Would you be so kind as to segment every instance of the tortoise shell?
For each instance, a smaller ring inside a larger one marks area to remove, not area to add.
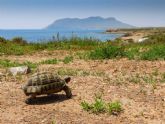
[[[53,74],[49,72],[39,72],[41,73],[36,73],[33,75],[31,77],[27,82],[27,83],[23,88],[24,91],[26,95],[37,94],[35,95],[46,94],[53,93],[61,91],[64,86],[66,86],[66,84],[67,82],[59,77],[59,76]]]

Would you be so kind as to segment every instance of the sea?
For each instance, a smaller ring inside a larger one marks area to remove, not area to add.
[[[122,36],[124,34],[115,34],[105,33],[105,31],[103,30],[81,30],[73,31],[59,30],[61,31],[55,30],[0,30],[0,37],[11,40],[12,38],[17,37],[21,37],[28,42],[46,42],[54,40],[64,39],[68,39],[73,37],[86,38],[90,38],[99,40],[104,42],[105,41],[109,40],[113,40],[117,38]]]

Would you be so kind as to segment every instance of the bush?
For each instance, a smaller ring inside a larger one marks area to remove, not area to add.
[[[165,46],[163,45],[159,46],[155,46],[151,48],[149,48],[151,49],[147,51],[142,54],[141,57],[142,60],[156,60],[161,59],[165,60]]]
[[[130,48],[126,50],[125,51],[125,55],[128,59],[132,60],[130,59],[135,59],[139,57],[140,54],[139,50],[140,52],[140,48],[138,47],[132,47],[134,48]]]
[[[7,41],[5,38],[1,37],[0,38],[0,43],[6,43]]]
[[[165,43],[165,34],[163,33],[159,33],[157,34],[156,34],[148,36],[148,39],[141,43],[144,44],[152,44]]]
[[[27,43],[28,42],[21,37],[16,37],[12,39],[12,42],[18,44],[22,45],[26,45]]]
[[[120,57],[124,56],[124,51],[122,47],[120,46],[112,46],[110,45],[102,48],[98,48],[95,50],[91,52],[90,51],[89,58],[92,59],[111,59],[116,57]]]

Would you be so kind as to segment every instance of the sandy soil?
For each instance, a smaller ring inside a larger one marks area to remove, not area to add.
[[[163,73],[165,73],[165,61],[156,61],[152,62],[146,61],[138,61],[122,59],[118,60],[94,61],[87,61],[75,59],[72,63],[68,64],[61,63],[53,65],[41,65],[38,70],[47,70],[56,71],[61,68],[66,69],[71,69],[77,71],[83,70],[91,73],[87,75],[79,74],[71,77],[72,79],[69,85],[72,89],[73,95],[72,99],[66,99],[64,92],[61,92],[52,96],[42,96],[33,101],[29,104],[25,104],[26,97],[20,87],[28,78],[32,74],[21,76],[21,80],[17,77],[7,76],[1,76],[0,81],[0,124],[51,124],[53,121],[58,124],[121,124],[165,124],[165,81],[161,81],[160,78]],[[80,103],[85,100],[89,102],[93,102],[94,95],[97,93],[102,93],[103,98],[106,102],[118,100],[122,103],[123,112],[117,116],[102,113],[98,115],[91,113],[85,111],[81,109]],[[32,60],[38,61],[41,59],[52,58],[56,57],[57,53],[53,53],[50,55],[43,55],[37,58],[38,54],[26,57],[27,56],[16,57],[18,61]],[[153,75],[155,80],[153,80],[155,85],[152,85],[141,80],[137,83],[133,83],[132,77],[138,74],[142,76]],[[94,75],[93,72],[102,72],[103,74],[98,74]],[[4,73],[4,69],[0,69],[0,73]],[[9,58],[14,59],[16,56],[8,57]]]

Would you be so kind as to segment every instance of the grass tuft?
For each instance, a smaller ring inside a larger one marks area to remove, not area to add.
[[[58,62],[59,61],[55,58],[56,59],[50,59],[39,62],[42,64],[57,64]]]
[[[115,101],[115,102],[108,103],[108,113],[115,115],[118,115],[122,110],[121,103],[119,101]]]

